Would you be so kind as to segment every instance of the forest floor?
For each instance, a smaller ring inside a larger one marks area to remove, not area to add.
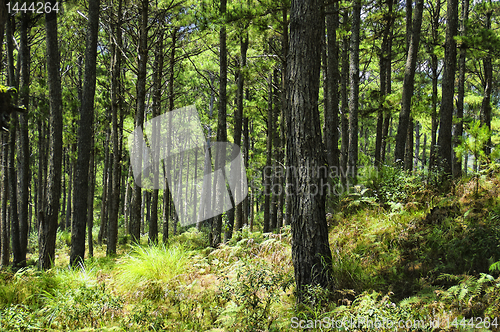
[[[171,238],[168,245],[148,246],[146,237],[140,247],[127,244],[126,237],[121,237],[120,251],[116,258],[105,258],[105,246],[95,246],[94,257],[86,260],[85,265],[75,269],[67,269],[70,237],[68,233],[58,233],[56,267],[44,273],[31,266],[14,273],[4,269],[0,273],[0,331],[55,330],[94,331],[156,330],[179,331],[240,331],[339,330],[366,331],[376,329],[380,331],[500,330],[500,249],[500,182],[498,174],[481,178],[477,195],[474,180],[463,180],[454,186],[451,193],[442,194],[428,188],[418,176],[410,177],[386,169],[383,178],[367,179],[363,190],[340,198],[334,204],[337,210],[327,215],[333,262],[334,292],[311,288],[307,305],[295,306],[290,227],[283,227],[279,233],[250,232],[247,227],[234,235],[232,240],[215,250],[208,248],[206,235],[193,229]],[[36,253],[36,235],[32,235],[30,253]],[[257,214],[257,228],[262,221],[262,214]]]

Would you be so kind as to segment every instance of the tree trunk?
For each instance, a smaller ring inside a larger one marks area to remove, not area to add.
[[[121,155],[118,118],[120,107],[120,99],[119,90],[121,66],[121,56],[122,40],[121,23],[122,1],[118,0],[118,13],[117,24],[114,24],[114,33],[116,40],[116,45],[112,44],[112,54],[113,58],[111,68],[111,98],[112,120],[112,144],[113,150],[111,164],[112,162],[112,178],[110,182],[111,188],[111,195],[109,201],[109,220],[107,242],[107,247],[106,256],[112,256],[116,254],[116,250],[118,235],[118,224],[119,204],[121,177]]]
[[[488,54],[483,60],[484,74],[484,91],[482,103],[481,108],[481,114],[480,119],[481,125],[486,125],[490,131],[491,129],[491,112],[492,114],[491,98],[493,83],[493,73],[492,60],[491,55]],[[485,28],[489,30],[491,29],[491,22],[492,10],[488,10],[486,14],[486,24]],[[484,148],[485,155],[488,157],[490,156],[492,146],[490,137]]]
[[[390,80],[391,74],[392,44],[392,25],[394,20],[392,11],[393,5],[393,0],[387,0],[388,11],[384,14],[385,22],[380,59],[380,105],[377,117],[375,152],[375,165],[379,166],[384,162],[385,156],[385,144],[387,137],[387,130],[388,120],[390,116],[390,112],[386,109],[385,100],[388,94],[390,94],[391,84]]]
[[[29,90],[30,74],[29,70],[30,54],[30,48],[28,38],[30,31],[29,21],[31,16],[29,12],[21,13],[20,46],[20,64],[21,68],[20,87],[20,95],[21,103],[25,106],[26,110],[23,114],[19,115],[19,140],[20,144],[19,167],[19,229],[21,256],[23,263],[26,259],[28,239],[28,230],[29,226],[28,211],[29,206],[28,201],[29,197],[30,177],[30,154],[28,130],[28,120],[29,98],[30,88]]]
[[[464,43],[461,44],[459,54],[459,71],[458,90],[456,106],[457,106],[457,112],[456,116],[458,121],[454,124],[453,141],[453,147],[455,148],[460,144],[463,137],[463,123],[464,107],[465,85],[466,59],[466,55],[467,51]],[[466,32],[469,8],[469,0],[462,0],[462,16],[460,30],[460,35],[465,38]],[[454,178],[459,178],[462,174],[462,165],[461,158],[458,158],[453,152],[453,161],[452,170]]]
[[[164,33],[162,29],[160,29],[157,44],[156,42],[157,47],[155,51],[155,62],[154,67],[155,69],[153,77],[154,80],[153,85],[153,105],[152,116],[153,118],[161,114],[161,99],[163,68],[163,62],[164,58],[163,53],[163,43]],[[152,213],[149,226],[148,241],[152,244],[158,244],[158,206],[159,190],[154,188],[152,195]],[[155,168],[154,172],[155,176],[154,182],[156,183],[160,182],[158,177],[159,173],[159,169]],[[154,145],[159,146],[159,136],[157,135],[152,138],[157,140]],[[153,132],[157,131],[160,128],[153,128]],[[154,168],[160,165],[153,165]],[[157,151],[153,152],[157,154]],[[156,121],[154,125],[156,126]],[[155,156],[154,160],[156,160]]]
[[[72,230],[70,264],[75,266],[84,260],[85,248],[85,235],[87,221],[88,193],[88,180],[90,156],[91,152],[93,135],[94,101],[96,81],[96,67],[97,45],[99,18],[100,0],[89,0],[89,16],[87,32],[83,94],[82,102],[80,112],[80,118],[78,134],[78,155],[76,171],[75,186],[79,189],[79,194],[74,196],[74,221]]]
[[[100,227],[98,235],[98,244],[102,245],[104,239],[106,239],[108,231],[108,206],[109,196],[110,176],[110,154],[109,149],[110,145],[109,143],[110,131],[109,127],[106,132],[104,147],[104,165],[103,169],[102,192],[101,210],[100,221]]]
[[[414,164],[414,169],[417,170],[418,170],[418,165],[420,150],[420,125],[418,121],[416,121],[415,124],[415,145]]]
[[[249,127],[249,121],[248,117],[244,117],[244,140],[245,162],[245,170],[248,169],[249,155],[250,146]],[[249,222],[250,212],[251,205],[250,207],[250,197],[251,193],[249,192],[252,190],[249,190],[248,194],[245,198],[243,202],[243,219],[242,226],[247,225],[248,225]]]
[[[340,83],[341,87],[340,91],[341,101],[341,138],[342,136],[341,145],[340,164],[341,182],[344,186],[346,184],[347,180],[345,176],[347,168],[348,160],[349,138],[349,126],[348,111],[349,107],[348,102],[348,88],[347,90],[349,71],[349,39],[347,36],[343,38],[342,45],[342,63]],[[348,12],[344,11],[343,17],[344,25],[348,19]]]
[[[217,132],[217,141],[222,142],[227,140],[226,118],[227,100],[226,90],[227,88],[227,54],[225,18],[226,12],[227,0],[220,0],[220,14],[223,19],[223,21],[219,36],[220,52],[220,72],[219,95],[218,129]],[[216,247],[221,243],[222,221],[222,214],[214,218],[212,228],[212,246]],[[218,156],[216,156],[216,169],[221,168],[223,161],[222,156],[226,154],[219,151]],[[218,188],[214,185],[215,198],[218,199],[222,197],[222,195],[218,195],[224,188]]]
[[[172,42],[169,65],[170,65],[169,82],[168,84],[169,88],[169,106],[168,110],[169,112],[173,111],[174,107],[174,87],[175,71],[174,73],[175,65],[175,56],[177,36],[177,28],[172,29]],[[166,189],[163,194],[164,211],[163,214],[163,242],[167,244],[169,233],[169,221],[172,214],[172,199],[170,189],[167,182]],[[168,159],[166,168],[169,170],[171,169],[170,163],[170,159]],[[167,137],[167,149],[169,149],[170,143],[170,139],[171,138]]]
[[[15,270],[22,267],[25,263],[25,257],[23,260],[20,239],[20,233],[18,209],[17,190],[18,192],[15,160],[16,142],[16,133],[18,125],[17,115],[12,117],[10,127],[9,144],[8,148],[10,148],[8,165],[9,193],[10,220],[11,224],[11,235],[13,259],[12,265]]]
[[[130,217],[130,208],[131,198],[130,200],[131,192],[131,186],[129,182],[129,180],[131,177],[132,172],[132,168],[129,164],[129,168],[128,175],[125,182],[126,189],[125,192],[124,216],[124,221],[126,230],[126,234],[129,234],[130,224],[129,215]]]
[[[10,253],[10,243],[8,227],[7,212],[8,190],[8,179],[7,170],[9,150],[7,147],[2,150],[2,192],[1,231],[1,265],[5,267],[9,265]],[[8,133],[2,131],[0,134],[2,138],[2,146],[6,147],[8,139]]]
[[[356,183],[357,173],[358,151],[358,124],[359,80],[359,54],[360,24],[361,0],[355,0],[353,4],[353,14],[351,27],[349,75],[350,86],[349,105],[349,147],[348,164],[354,177],[354,183]]]
[[[56,233],[57,229],[60,201],[62,159],[62,105],[60,67],[60,56],[58,44],[57,19],[57,13],[53,11],[45,14],[47,65],[47,73],[49,92],[50,116],[50,149],[48,171],[48,185],[45,209],[42,217],[39,235],[40,239],[39,256],[39,265],[41,269],[46,270],[52,266],[55,256]],[[55,1],[51,1],[51,6],[55,5]]]
[[[73,198],[72,191],[74,183],[74,168],[75,164],[71,159],[70,155],[68,155],[68,169],[69,167],[68,176],[68,186],[67,184],[68,190],[66,205],[67,204],[66,210],[65,223],[65,229],[70,232],[71,231],[72,215],[72,202]],[[75,149],[75,145],[73,143],[71,147],[74,153]]]
[[[446,31],[445,50],[444,69],[442,83],[442,97],[440,109],[440,117],[438,141],[440,159],[442,160],[445,174],[451,175],[452,167],[452,129],[454,102],[454,91],[456,60],[456,42],[454,38],[456,36],[458,21],[458,0],[447,0],[447,20]]]
[[[410,117],[408,129],[407,133],[405,150],[404,163],[404,169],[410,172],[411,173],[412,172],[413,158],[413,145],[414,137],[413,133],[414,129],[414,124],[413,119],[414,118]]]
[[[308,286],[314,286],[329,287],[331,279],[328,272],[331,267],[331,254],[328,241],[328,233],[325,212],[325,201],[326,193],[319,190],[327,181],[327,174],[318,168],[327,163],[321,136],[318,104],[321,58],[321,46],[318,42],[324,32],[324,20],[320,19],[323,15],[323,0],[293,0],[291,4],[290,41],[287,75],[288,101],[288,108],[291,121],[287,124],[288,128],[287,151],[288,164],[298,170],[307,167],[311,172],[292,171],[292,176],[291,207],[292,253],[297,293],[297,301],[302,302],[306,300],[304,293]],[[300,188],[314,188],[318,189],[317,195],[305,192],[300,192]]]
[[[327,153],[327,158],[329,166],[338,169],[339,165],[339,150],[338,146],[339,134],[338,126],[339,118],[339,97],[338,93],[339,89],[338,44],[336,36],[336,32],[339,27],[338,1],[326,6],[326,10],[328,14],[326,14],[327,40],[327,68],[326,85],[328,93],[325,97],[325,122],[325,129],[324,134],[325,146]]]
[[[137,98],[135,120],[135,127],[142,127],[144,122],[144,117],[146,97],[146,88],[147,60],[148,52],[147,48],[148,36],[147,30],[148,26],[148,10],[149,2],[146,0],[141,0],[141,16],[139,38],[138,63],[138,72],[136,89]],[[132,199],[130,218],[130,234],[133,242],[140,243],[141,208],[142,194],[141,188],[134,182],[133,186]],[[142,150],[139,145],[136,150],[139,156],[142,156]],[[142,160],[140,160],[140,165],[139,169],[142,169]]]
[[[273,173],[271,190],[272,194],[271,199],[270,225],[271,230],[275,230],[278,225],[278,210],[279,198],[281,189],[279,186],[279,178],[277,170],[278,166],[279,151],[281,148],[279,145],[278,118],[279,111],[277,102],[278,98],[276,88],[279,85],[277,71],[276,67],[273,71],[273,97],[272,99],[274,107],[273,112],[273,129],[272,133],[273,147],[272,155],[273,155],[272,165]]]
[[[88,257],[93,257],[94,254],[93,249],[93,230],[94,208],[94,203],[95,181],[95,175],[94,156],[95,152],[94,151],[94,145],[92,139],[92,145],[90,154],[89,167],[89,187],[87,201],[88,211],[87,218],[88,238]]]
[[[403,85],[402,101],[397,133],[396,136],[395,160],[397,164],[403,165],[405,154],[405,148],[408,132],[410,119],[411,105],[411,101],[414,89],[414,78],[417,60],[417,56],[419,47],[422,19],[424,0],[417,0],[415,11],[415,16],[413,22],[413,28],[411,31],[411,38],[407,55]]]
[[[264,207],[264,211],[263,232],[266,233],[271,231],[271,192],[272,194],[271,185],[272,185],[271,180],[273,172],[271,164],[272,162],[272,147],[273,123],[274,125],[273,117],[274,113],[273,108],[272,80],[272,76],[270,73],[268,80],[268,101],[267,124],[267,144],[266,148],[267,154],[266,164],[264,172],[264,192],[265,198]]]
[[[234,144],[240,146],[241,144],[242,131],[243,121],[243,111],[244,89],[244,80],[245,82],[244,72],[243,72],[246,67],[247,59],[247,53],[249,44],[248,33],[244,33],[246,34],[240,39],[240,67],[237,74],[237,108],[235,114],[234,137]],[[241,229],[243,220],[243,201],[235,207],[235,230],[238,231]],[[237,186],[236,191],[240,190],[241,186]],[[232,235],[228,235],[228,239],[230,239]]]

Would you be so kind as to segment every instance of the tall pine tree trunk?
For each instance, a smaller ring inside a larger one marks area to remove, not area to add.
[[[30,79],[29,65],[30,59],[30,50],[28,38],[30,27],[29,28],[30,12],[21,13],[20,46],[20,64],[21,68],[20,87],[20,95],[21,103],[26,107],[26,111],[19,116],[19,140],[20,144],[19,169],[19,232],[20,240],[21,260],[24,262],[26,258],[28,239],[28,227],[29,223],[28,218],[30,175],[30,155],[28,129],[28,122],[29,96],[30,91],[29,87]]]
[[[410,121],[411,101],[414,89],[414,78],[417,60],[421,29],[424,0],[417,0],[415,8],[415,14],[412,31],[407,31],[410,35],[410,39],[405,68],[405,72],[404,76],[402,101],[397,133],[396,136],[395,161],[402,166],[405,158],[406,145]],[[405,166],[410,167],[412,163],[410,163]]]
[[[346,177],[343,175],[346,173],[348,162],[349,134],[349,126],[348,111],[349,107],[348,102],[348,89],[349,63],[349,38],[344,36],[342,43],[342,60],[341,71],[340,88],[341,110],[341,138],[342,136],[341,145],[340,162],[341,178],[341,182],[344,186],[347,181]],[[348,14],[346,10],[343,16],[344,25],[348,19]]]
[[[55,256],[55,245],[60,203],[62,156],[62,105],[60,67],[60,56],[58,43],[57,20],[57,13],[53,11],[45,14],[46,41],[47,55],[47,73],[49,92],[50,116],[49,120],[51,125],[49,134],[50,144],[48,171],[48,184],[45,209],[41,219],[39,235],[40,240],[39,253],[39,265],[41,269],[47,269],[52,266]],[[55,1],[51,1],[51,5],[55,6]]]
[[[385,147],[387,136],[388,125],[390,116],[390,111],[386,109],[385,100],[391,89],[391,84],[390,80],[391,74],[392,44],[392,36],[393,14],[392,10],[393,6],[393,0],[387,0],[387,11],[384,15],[385,20],[380,59],[380,98],[381,104],[378,112],[376,132],[375,157],[375,163],[377,167],[384,162],[385,156]]]
[[[433,168],[434,168],[437,155],[436,151],[437,139],[438,116],[437,112],[438,84],[438,78],[439,74],[438,67],[438,59],[433,47],[429,51],[431,59],[431,70],[432,90],[431,101],[432,105],[431,116],[431,137],[430,141],[429,164],[428,170],[430,175]],[[438,30],[439,24],[441,5],[441,0],[437,0],[435,10],[431,11],[431,32],[432,40],[434,44],[438,43],[439,34]]]
[[[266,149],[267,153],[266,164],[264,175],[264,193],[265,197],[264,204],[264,213],[263,232],[266,233],[271,231],[271,195],[272,191],[271,188],[272,184],[271,182],[271,178],[273,174],[271,163],[272,163],[273,123],[274,125],[273,116],[274,116],[273,107],[272,80],[272,76],[273,75],[269,74],[268,83],[268,100],[267,123],[267,142]]]
[[[299,188],[321,188],[327,180],[327,174],[319,170],[319,166],[323,166],[327,163],[321,136],[318,104],[321,58],[321,46],[318,42],[324,32],[324,20],[320,19],[323,15],[323,0],[292,0],[291,7],[289,60],[287,69],[288,107],[291,121],[287,124],[288,136],[287,152],[288,164],[297,170],[293,172],[291,184],[295,186],[291,192],[292,202],[291,206],[292,254],[297,293],[297,299],[300,303],[305,300],[304,293],[308,286],[315,286],[328,287],[330,283],[329,271],[332,257],[328,241],[328,233],[325,212],[325,201],[326,193],[319,191],[317,195],[305,192],[299,192]],[[300,172],[305,166],[311,172]]]
[[[149,2],[146,0],[142,0],[141,3],[140,14],[141,12],[139,39],[138,62],[138,72],[136,88],[137,92],[137,96],[135,120],[135,127],[142,127],[144,123],[144,118],[146,98],[146,73],[148,52],[147,48],[148,34],[147,30],[148,24],[148,12]],[[140,239],[141,213],[142,192],[141,188],[134,182],[133,186],[130,216],[130,234],[133,241],[139,243]],[[139,145],[136,150],[140,157],[142,154],[142,150]],[[139,169],[142,169],[142,160],[140,160]]]
[[[89,0],[89,17],[87,31],[85,58],[85,68],[82,101],[78,133],[78,155],[76,171],[75,186],[79,190],[79,194],[74,196],[74,219],[71,237],[71,244],[70,265],[75,266],[84,260],[85,248],[85,239],[87,219],[88,195],[88,181],[90,154],[92,146],[93,134],[94,102],[96,79],[96,67],[99,14],[100,0]]]
[[[88,256],[92,258],[94,253],[93,250],[93,230],[94,208],[94,200],[95,184],[95,180],[94,145],[92,139],[92,145],[90,154],[89,167],[89,186],[87,198],[88,211],[87,216],[87,222]]]
[[[237,107],[235,115],[234,136],[234,144],[240,146],[241,144],[243,121],[243,111],[244,89],[244,83],[245,79],[243,70],[246,68],[247,58],[247,53],[249,44],[248,33],[245,33],[240,39],[240,67],[237,74]],[[237,232],[241,229],[243,221],[243,207],[244,203],[242,202],[236,206],[235,211],[235,223],[234,227]],[[236,191],[240,190],[241,186],[236,187]],[[228,238],[232,238],[229,235]]]
[[[453,147],[456,147],[460,144],[463,137],[463,125],[464,107],[465,85],[466,59],[466,55],[467,51],[464,43],[461,44],[459,54],[459,69],[458,90],[456,106],[457,108],[457,112],[456,116],[458,121],[454,124],[453,143]],[[462,0],[462,14],[460,30],[460,34],[462,37],[466,36],[466,31],[469,8],[469,0]],[[459,178],[462,174],[462,165],[461,158],[458,158],[453,152],[453,161],[452,170],[454,178]]]
[[[483,98],[481,106],[481,114],[480,119],[481,125],[486,125],[490,131],[491,129],[491,114],[492,112],[491,99],[493,83],[493,71],[492,60],[491,55],[488,54],[483,60],[484,76],[484,89]],[[487,29],[491,29],[491,22],[492,10],[488,10],[486,14],[485,27]],[[484,148],[485,155],[489,157],[491,150],[492,146],[490,137]],[[490,1],[491,6],[491,0]]]
[[[7,173],[8,159],[9,149],[5,148],[2,151],[2,191],[1,195],[2,199],[1,204],[2,207],[1,212],[1,245],[1,265],[5,267],[9,265],[10,253],[10,246],[7,213],[8,189],[8,177]],[[2,131],[0,134],[2,138],[2,146],[7,146],[8,138],[8,133]]]
[[[111,97],[112,119],[112,146],[113,150],[111,164],[112,173],[112,178],[110,182],[111,189],[109,220],[107,243],[107,250],[106,254],[109,256],[116,254],[116,250],[118,234],[118,224],[119,204],[121,177],[121,155],[119,131],[120,131],[118,120],[120,105],[119,89],[121,68],[121,56],[122,40],[121,23],[122,1],[118,0],[118,13],[117,24],[114,25],[114,33],[116,40],[116,44],[112,48],[113,57],[111,69],[112,73],[111,82]]]
[[[440,159],[442,160],[444,173],[451,176],[452,166],[452,129],[454,102],[454,90],[456,62],[456,42],[454,38],[456,35],[458,23],[458,0],[447,0],[447,22],[446,29],[445,52],[444,67],[442,83],[442,97],[440,109],[440,117],[438,141]]]
[[[356,183],[358,156],[358,124],[359,80],[359,54],[360,24],[361,0],[355,0],[353,4],[353,12],[351,28],[350,49],[349,78],[350,84],[349,107],[349,137],[348,160],[348,165],[354,177],[354,182]]]
[[[340,152],[338,146],[339,132],[338,128],[339,120],[339,91],[338,44],[336,36],[339,25],[338,1],[326,6],[327,48],[327,71],[326,84],[328,93],[325,97],[327,101],[325,109],[325,129],[324,134],[325,146],[327,153],[327,158],[329,166],[337,169],[339,166],[339,156]]]
[[[153,106],[153,118],[161,114],[161,94],[163,67],[163,43],[164,33],[162,29],[159,33],[156,50],[155,51],[154,76]],[[149,226],[149,243],[158,243],[158,204],[159,190],[154,188],[152,195],[152,213]],[[155,177],[154,183],[159,183],[159,178],[157,178],[159,174],[159,170],[155,169],[154,173]],[[160,142],[156,141],[153,145],[158,146]],[[153,132],[157,131],[160,128],[153,128]],[[159,136],[157,135],[152,138],[158,140]],[[153,126],[157,126],[156,122]],[[153,165],[156,167],[160,165]],[[158,151],[153,152],[157,153]]]
[[[225,17],[226,13],[227,0],[220,0],[220,14],[223,18],[223,23],[219,33],[220,55],[220,65],[219,98],[218,126],[217,133],[217,141],[222,142],[227,141],[226,115],[227,107],[227,97],[226,93],[227,85],[227,54]],[[222,221],[222,214],[213,219],[212,232],[212,246],[216,247],[221,243]],[[216,156],[216,169],[221,168],[225,158],[223,158],[223,151],[218,151],[218,156]],[[218,188],[215,184],[215,176],[214,178],[214,189],[215,199],[220,199],[223,195],[219,195],[226,188]]]

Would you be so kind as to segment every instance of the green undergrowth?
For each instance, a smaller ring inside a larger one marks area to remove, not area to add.
[[[288,225],[276,233],[252,232],[246,227],[234,234],[231,240],[215,249],[209,247],[206,234],[193,228],[169,239],[168,244],[148,245],[145,237],[140,245],[128,245],[124,239],[116,258],[105,258],[105,246],[95,246],[95,258],[87,259],[84,265],[72,269],[66,268],[69,236],[65,233],[58,234],[57,253],[60,257],[55,268],[44,272],[30,266],[15,273],[5,270],[0,272],[0,331],[52,330],[87,331],[289,331],[297,324],[315,331],[337,330],[331,323],[357,322],[347,330],[372,331],[376,322],[405,322],[397,331],[437,331],[429,323],[439,321],[441,330],[499,330],[500,303],[500,181],[495,177],[481,179],[479,193],[475,193],[475,182],[463,180],[455,184],[449,193],[439,193],[418,182],[418,176],[406,178],[399,171],[385,170],[385,174],[373,176],[372,183],[341,200],[338,211],[327,215],[333,263],[331,271],[335,287],[331,290],[310,287],[304,297],[306,305],[295,305],[293,266],[291,256],[291,231]],[[390,181],[400,181],[397,185],[405,193],[391,194]],[[378,331],[394,331],[394,327],[378,326]]]

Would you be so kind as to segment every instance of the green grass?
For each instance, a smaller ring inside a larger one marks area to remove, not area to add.
[[[390,204],[362,204],[353,209],[341,209],[329,216],[329,237],[333,259],[332,274],[335,284],[333,293],[312,287],[306,297],[311,300],[305,305],[295,306],[290,226],[285,227],[277,234],[251,233],[247,227],[236,233],[231,240],[215,249],[209,247],[206,233],[192,229],[170,238],[167,245],[146,245],[147,238],[141,239],[142,245],[120,245],[118,257],[105,258],[106,247],[95,245],[95,258],[87,259],[84,265],[71,269],[67,267],[69,249],[68,232],[57,235],[57,266],[43,273],[32,266],[14,273],[0,270],[0,331],[48,330],[91,331],[124,330],[213,331],[289,331],[292,316],[302,319],[348,319],[358,317],[398,320],[418,320],[430,316],[451,322],[472,317],[500,317],[500,279],[498,275],[500,235],[500,180],[483,180],[479,197],[474,197],[469,181],[461,181],[452,194],[441,195],[426,188],[415,188],[413,182],[402,201],[394,201]],[[443,217],[437,221],[427,217],[432,207],[443,209]],[[392,177],[395,173],[402,187],[408,183],[400,173],[387,172]],[[349,204],[360,198],[352,196]]]
[[[132,247],[132,251],[124,257],[119,259],[117,263],[117,271],[115,278],[119,286],[126,293],[156,298],[161,297],[166,285],[175,278],[181,277],[189,272],[191,254],[180,244],[166,247],[163,243],[158,245],[142,246],[136,245]]]

